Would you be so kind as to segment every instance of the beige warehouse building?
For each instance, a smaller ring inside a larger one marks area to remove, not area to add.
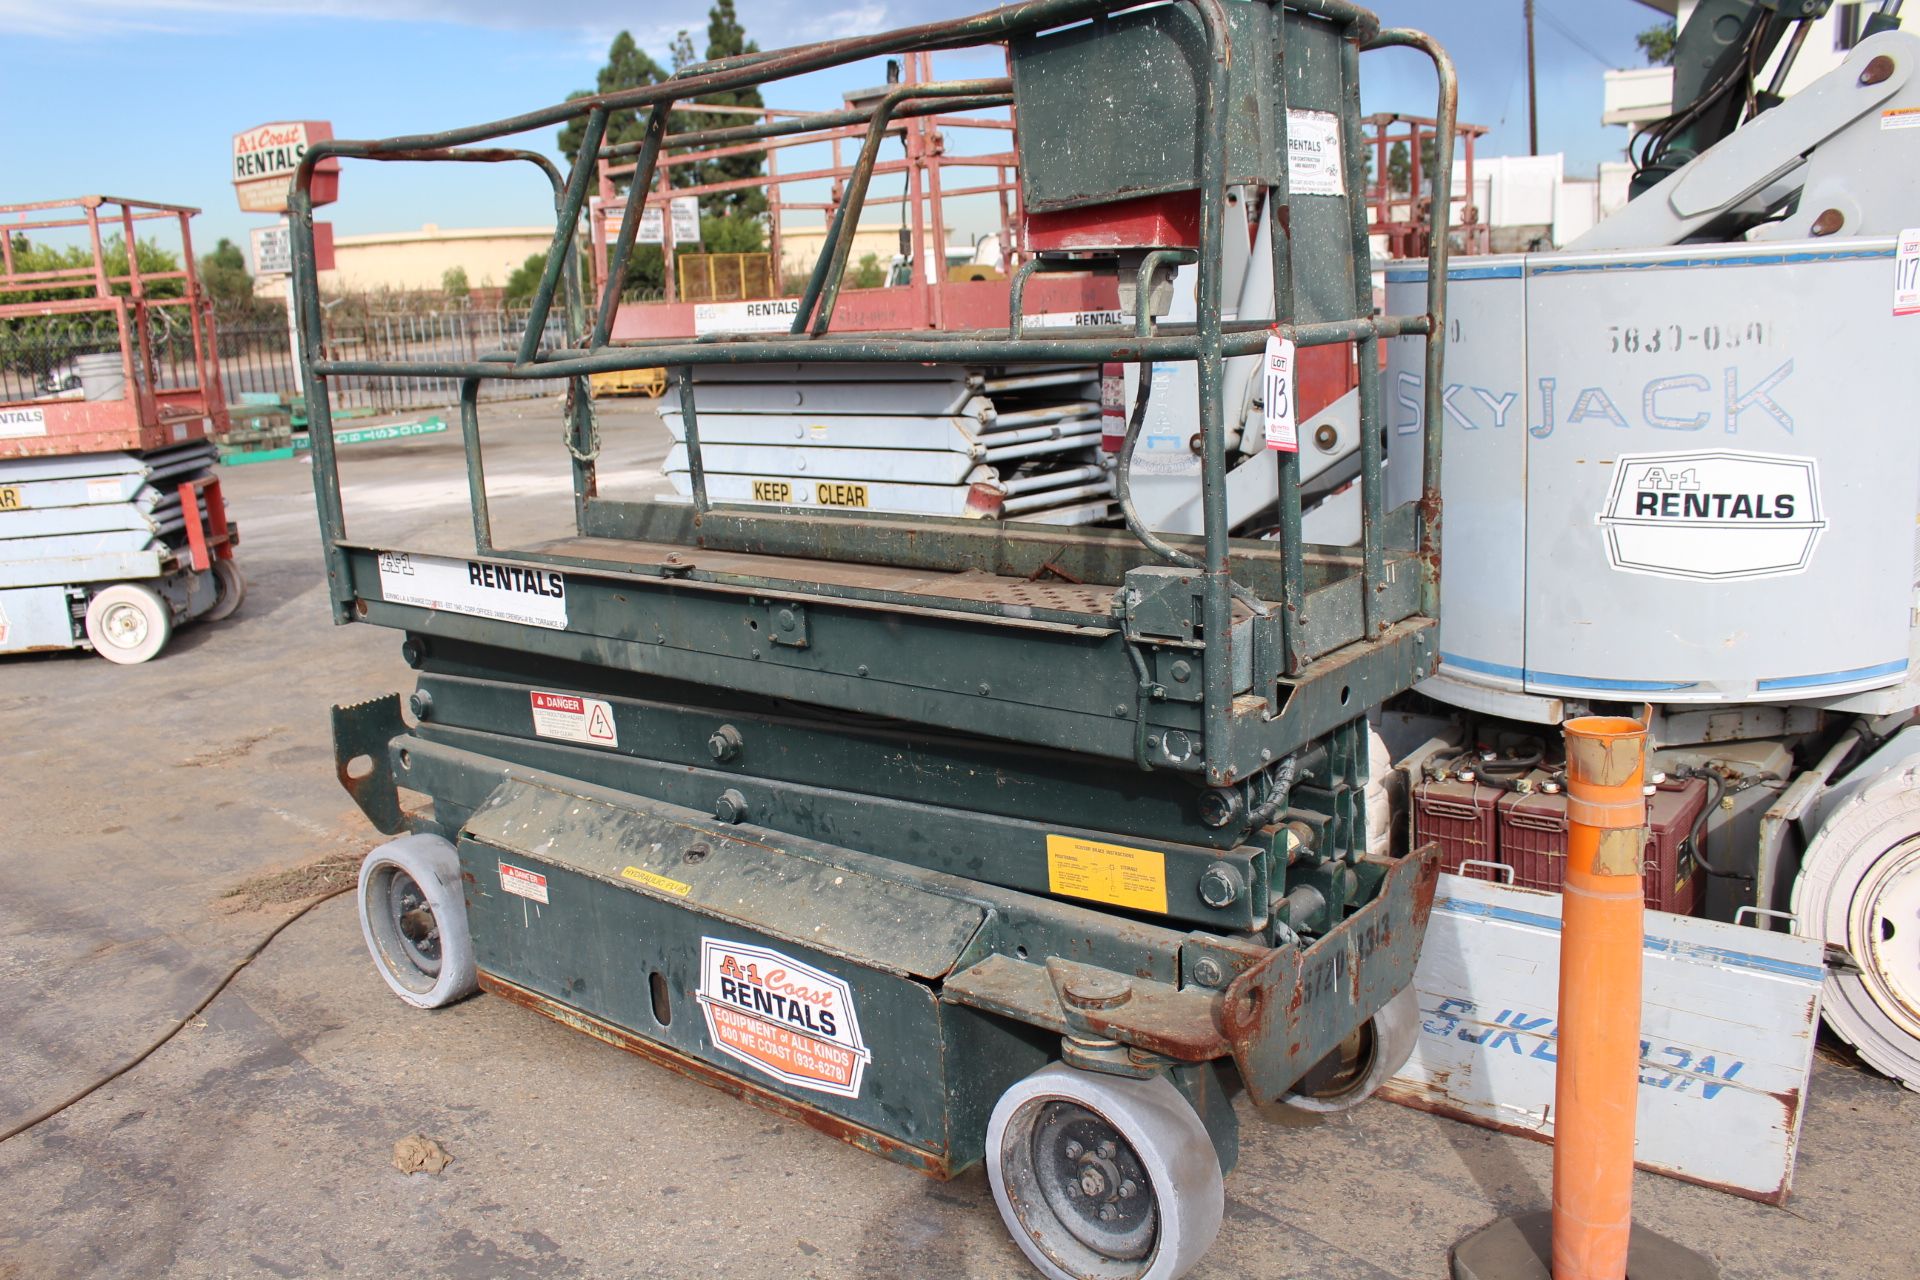
[[[417,231],[391,232],[335,237],[335,268],[320,274],[321,289],[328,293],[439,290],[447,270],[462,268],[472,289],[503,288],[511,275],[528,257],[547,251],[553,234],[551,227],[446,228],[429,223]],[[261,296],[284,297],[285,276],[257,277],[254,290]]]

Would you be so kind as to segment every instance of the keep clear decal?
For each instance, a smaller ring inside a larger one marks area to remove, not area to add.
[[[754,1067],[791,1086],[848,1098],[858,1097],[863,1071],[871,1056],[862,1040],[850,986],[839,978],[769,948],[702,937],[701,978],[697,994],[713,1046],[723,1054]]]
[[[1741,580],[1796,574],[1806,569],[1827,522],[1822,514],[1816,461],[1812,458],[1730,451],[1622,455],[1616,460],[1610,498],[1598,517],[1611,566],[1620,571],[1694,580]]]
[[[565,629],[568,620],[565,576],[557,571],[522,565],[397,552],[380,552],[378,559],[381,593],[384,601],[553,629]]]

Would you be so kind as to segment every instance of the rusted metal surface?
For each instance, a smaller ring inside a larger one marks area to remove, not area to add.
[[[1108,1040],[1182,1062],[1204,1062],[1227,1056],[1228,1046],[1219,1026],[1220,992],[1181,988],[1148,979],[1054,958],[1038,965],[998,954],[953,975],[943,985],[941,999],[1009,1017],[1058,1032]],[[1065,993],[1075,982],[1115,985],[1124,992],[1104,1007],[1075,1006]]]
[[[1277,947],[1262,964],[1240,975],[1227,990],[1221,1017],[1234,1059],[1251,1096],[1261,1103],[1276,1102],[1296,1080],[1349,1036],[1356,1021],[1369,1017],[1410,982],[1431,909],[1439,867],[1439,846],[1430,844],[1402,859],[1365,859],[1387,871],[1377,897],[1306,950]]]
[[[743,1078],[584,1013],[483,970],[477,977],[481,989],[661,1066],[781,1116],[800,1121],[816,1131],[941,1180],[949,1179],[954,1172],[946,1155],[916,1148]]]

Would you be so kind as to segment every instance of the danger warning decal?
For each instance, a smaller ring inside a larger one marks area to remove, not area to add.
[[[618,747],[618,741],[610,704],[605,701],[568,694],[530,690],[532,724],[536,735],[601,746]]]
[[[503,891],[544,904],[549,904],[549,899],[546,876],[500,861],[498,868],[501,887]]]
[[[378,559],[381,594],[385,601],[554,629],[565,629],[568,620],[565,577],[560,572],[528,566],[397,552],[381,552]]]
[[[701,977],[697,995],[714,1049],[796,1087],[853,1099],[859,1095],[862,1073],[871,1056],[862,1041],[850,986],[839,978],[771,949],[704,937],[701,944]]]
[[[1729,451],[1620,455],[1606,507],[1599,515],[1610,563],[1616,570],[1685,579],[1736,580],[1795,574],[1805,570],[1827,522],[1822,514],[1816,461],[1811,458]]]

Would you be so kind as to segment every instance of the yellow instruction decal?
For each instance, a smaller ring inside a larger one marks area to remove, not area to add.
[[[692,888],[689,884],[634,866],[626,866],[622,872],[622,877],[666,893],[682,897],[687,896]]]
[[[1164,854],[1160,852],[1098,842],[1075,837],[1052,834],[1047,835],[1048,883],[1050,892],[1148,912],[1164,913],[1168,910]]]

